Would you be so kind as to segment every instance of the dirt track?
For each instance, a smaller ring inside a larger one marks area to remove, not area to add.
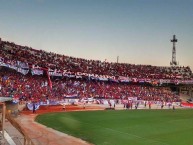
[[[44,106],[46,107],[42,107],[38,110],[37,110],[35,114],[32,113],[32,111],[26,110],[27,111],[22,111],[20,115],[16,118],[15,118],[18,123],[22,125],[22,127],[29,136],[35,145],[92,145],[82,140],[68,135],[52,129],[42,125],[35,122],[34,121],[35,117],[39,114],[50,112],[65,112],[62,108],[62,106],[48,106],[50,107]],[[87,106],[84,110],[82,106],[66,106],[66,111],[75,111],[94,110],[102,110],[105,108],[101,108],[96,106]]]

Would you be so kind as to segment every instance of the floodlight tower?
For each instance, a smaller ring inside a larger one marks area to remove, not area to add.
[[[175,44],[177,41],[176,37],[174,36],[176,35],[173,35],[173,39],[170,41],[173,42],[172,56],[172,61],[170,63],[171,66],[176,66],[177,65],[176,56],[176,51]]]

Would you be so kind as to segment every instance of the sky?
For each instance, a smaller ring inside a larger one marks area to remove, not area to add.
[[[0,37],[5,41],[10,41],[22,45],[29,46],[33,48],[80,58],[113,62],[117,62],[117,56],[119,56],[119,63],[141,64],[159,66],[169,66],[172,58],[172,45],[171,40],[174,34],[178,40],[176,47],[176,58],[180,66],[190,66],[193,71],[193,0],[0,0]]]

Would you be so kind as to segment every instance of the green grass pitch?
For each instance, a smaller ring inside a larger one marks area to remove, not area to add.
[[[45,114],[37,116],[36,121],[47,126],[57,130],[68,134],[82,139],[96,145],[193,145],[193,109],[185,109],[183,110],[123,110],[117,111],[113,110],[103,111],[93,111],[71,112],[53,113]]]

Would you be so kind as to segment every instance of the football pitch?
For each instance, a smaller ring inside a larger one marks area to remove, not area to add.
[[[70,112],[50,113],[37,116],[36,121],[44,125],[54,129],[65,133],[82,139],[96,145],[193,145],[193,109],[166,110],[165,110],[122,110],[90,111]]]

